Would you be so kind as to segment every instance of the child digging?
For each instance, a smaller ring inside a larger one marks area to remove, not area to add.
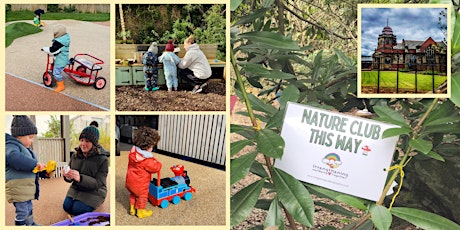
[[[149,186],[151,179],[151,174],[159,172],[161,169],[162,165],[153,155],[153,148],[158,144],[160,137],[158,133],[155,129],[148,127],[140,127],[135,133],[133,140],[134,145],[130,151],[128,167],[126,177],[126,187],[130,193],[130,206],[129,215],[135,215],[139,218],[143,218],[151,216],[153,212],[152,210],[146,210],[146,207],[148,199]]]
[[[174,91],[177,91],[178,86],[177,71],[177,64],[178,64],[180,60],[178,56],[174,53],[174,46],[171,39],[169,39],[165,48],[165,52],[159,57],[159,62],[163,64],[164,72],[166,83],[168,90],[168,92],[171,92],[174,87]]]
[[[34,222],[33,213],[33,205],[32,200],[37,199],[38,201],[39,193],[39,185],[38,181],[39,175],[32,171],[41,171],[45,168],[44,164],[39,163],[35,154],[30,148],[37,133],[37,129],[34,123],[26,116],[14,116],[11,126],[11,135],[6,134],[5,150],[6,158],[6,172],[5,179],[6,183],[5,187],[6,197],[9,203],[13,203],[16,210],[15,225],[22,226],[28,226],[39,225]]]

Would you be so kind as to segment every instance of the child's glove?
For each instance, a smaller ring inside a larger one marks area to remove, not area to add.
[[[41,50],[48,54],[53,56],[58,54],[58,52],[59,54],[61,50],[59,49],[54,52],[52,52],[50,51],[50,47],[43,47]]]

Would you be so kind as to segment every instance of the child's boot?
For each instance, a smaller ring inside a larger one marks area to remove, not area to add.
[[[53,90],[56,92],[60,92],[64,90],[65,88],[63,79],[62,81],[58,81],[57,83],[57,87]]]
[[[152,216],[153,212],[152,210],[141,209],[137,209],[137,217],[140,218],[144,218]]]
[[[15,220],[15,225],[18,226],[26,226],[26,221],[24,220],[20,220],[22,221]]]
[[[133,216],[136,215],[136,208],[135,210],[134,205],[130,205],[130,209],[129,214]]]

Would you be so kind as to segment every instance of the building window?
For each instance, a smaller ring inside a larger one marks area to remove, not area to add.
[[[390,41],[389,38],[386,38],[386,44],[388,45]]]
[[[385,59],[385,64],[391,64],[391,58],[387,57]]]
[[[410,64],[416,64],[417,63],[416,58],[416,56],[415,55],[411,55],[410,58],[409,62],[410,60]]]

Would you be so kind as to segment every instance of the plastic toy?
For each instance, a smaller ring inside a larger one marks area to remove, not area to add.
[[[79,83],[85,85],[93,85],[94,88],[99,90],[104,88],[106,84],[106,79],[98,75],[99,70],[103,70],[101,64],[104,64],[104,61],[100,59],[89,54],[76,54],[74,57],[69,59],[69,64],[64,68],[63,72],[67,74],[70,78]],[[45,86],[50,87],[55,87],[56,81],[52,73],[54,65],[54,56],[48,53],[42,49],[48,55],[47,62],[46,70],[43,75],[43,82]]]
[[[89,212],[76,216],[72,217],[68,216],[70,218],[51,225],[52,226],[110,226],[110,215],[109,213],[97,212]]]
[[[152,205],[157,206],[164,208],[168,207],[170,201],[171,202],[176,205],[180,203],[181,198],[187,201],[192,199],[192,192],[196,192],[195,188],[189,186],[190,182],[190,179],[187,174],[187,170],[186,172],[183,165],[173,165],[170,169],[172,170],[175,176],[170,178],[165,178],[159,179],[153,178],[149,186],[149,194],[148,198]],[[158,178],[161,178],[159,171],[158,173]]]
[[[56,161],[50,160],[47,163],[45,168],[41,170],[38,169],[38,166],[37,166],[31,171],[34,173],[40,173],[41,177],[45,178],[49,178],[51,177],[51,173],[55,171],[56,169]]]

